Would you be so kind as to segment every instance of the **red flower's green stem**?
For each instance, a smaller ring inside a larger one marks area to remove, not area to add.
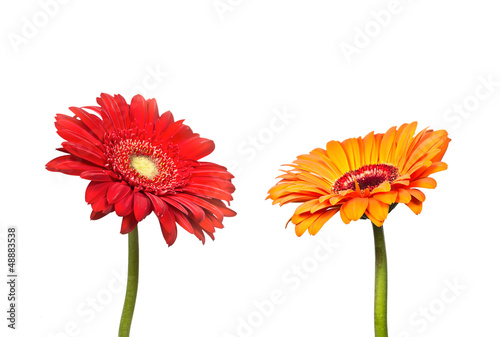
[[[375,337],[388,337],[387,320],[387,264],[386,251],[383,227],[378,227],[372,223],[375,247],[375,298],[374,309]]]
[[[137,227],[128,234],[128,246],[129,250],[128,261],[128,273],[126,293],[119,330],[119,337],[128,337],[129,335],[136,301],[139,275],[139,251],[138,230]]]

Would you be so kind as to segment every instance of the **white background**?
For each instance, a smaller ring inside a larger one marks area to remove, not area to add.
[[[44,170],[44,164],[59,154],[54,150],[61,142],[53,124],[55,113],[69,114],[68,106],[94,105],[99,93],[121,93],[129,99],[135,93],[157,98],[161,111],[170,110],[203,136],[215,140],[217,148],[207,159],[228,166],[237,177],[233,206],[239,216],[226,219],[214,242],[203,244],[182,229],[171,249],[164,243],[157,220],[152,215],[140,224],[141,263],[139,292],[131,336],[221,337],[242,336],[373,336],[373,239],[369,221],[358,221],[345,226],[337,215],[315,236],[296,237],[292,227],[284,228],[296,205],[279,208],[264,200],[282,165],[332,139],[341,140],[417,120],[419,128],[448,129],[452,142],[444,159],[450,170],[435,175],[439,187],[428,192],[422,215],[416,216],[404,205],[396,208],[384,225],[389,261],[389,325],[391,337],[436,336],[499,336],[500,296],[498,202],[498,113],[500,106],[500,59],[498,6],[491,0],[461,1],[299,1],[230,0],[212,1],[68,1],[31,0],[1,3],[0,19],[2,23],[1,102],[1,258],[0,317],[2,336],[116,336],[125,289],[120,276],[126,267],[127,237],[119,234],[120,220],[115,214],[91,223],[90,207],[84,203],[85,180]],[[7,226],[18,226],[18,330],[6,329],[7,292],[5,235]],[[268,305],[275,293],[282,293],[279,303]],[[336,243],[329,254],[320,244]],[[255,303],[264,303],[264,316]],[[342,52],[349,44],[354,54]]]

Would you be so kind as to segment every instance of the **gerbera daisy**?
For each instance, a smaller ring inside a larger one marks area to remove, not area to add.
[[[284,171],[280,181],[269,190],[268,198],[272,199],[274,204],[300,203],[290,220],[295,226],[296,234],[300,236],[307,230],[314,236],[328,220],[338,213],[345,224],[367,217],[377,226],[382,226],[392,208],[399,203],[406,204],[416,215],[421,212],[425,196],[419,188],[436,188],[436,181],[428,175],[447,169],[447,164],[441,162],[450,140],[445,130],[434,131],[425,129],[414,135],[418,123],[414,122],[397,128],[393,127],[383,134],[370,133],[363,138],[351,138],[341,142],[333,140],[327,143],[326,149],[316,148],[308,154],[298,156],[294,163],[289,165],[292,169]]]
[[[98,106],[89,106],[81,108],[70,107],[75,116],[57,115],[55,124],[59,135],[65,140],[59,150],[67,154],[50,161],[46,166],[48,170],[77,176],[90,181],[85,194],[85,199],[92,207],[91,220],[97,220],[113,212],[122,217],[121,234],[128,234],[129,250],[127,288],[119,330],[119,337],[129,337],[137,294],[139,271],[139,246],[137,224],[152,212],[158,217],[163,236],[169,246],[175,242],[177,235],[177,223],[205,243],[205,233],[214,239],[215,228],[222,228],[223,216],[235,216],[234,212],[225,205],[223,201],[229,202],[235,189],[231,181],[233,177],[223,166],[199,160],[212,152],[215,147],[213,141],[201,138],[180,120],[175,122],[169,110],[160,116],[155,98],[146,100],[140,95],[134,96],[129,106],[121,95],[102,94],[97,100]]]
[[[129,106],[121,95],[102,94],[97,100],[99,106],[71,107],[74,116],[57,114],[55,124],[58,134],[66,140],[59,150],[68,154],[50,161],[46,166],[47,170],[79,176],[90,181],[85,194],[85,199],[92,207],[91,220],[97,220],[113,212],[122,217],[121,234],[129,233],[147,216],[152,212],[158,217],[163,235],[169,247],[175,242],[177,235],[176,223],[205,243],[204,232],[212,238],[216,228],[222,228],[223,217],[236,215],[223,202],[232,200],[231,194],[235,189],[231,181],[233,177],[224,166],[199,160],[212,152],[215,146],[213,141],[203,138],[183,124],[183,120],[175,121],[170,110],[160,115],[155,98],[146,100],[140,95],[133,97]]]
[[[324,149],[317,148],[306,155],[300,155],[291,165],[292,169],[284,171],[280,181],[269,190],[268,198],[273,199],[273,204],[300,203],[289,221],[295,224],[296,235],[300,236],[307,230],[314,236],[330,218],[339,212],[343,222],[347,224],[362,218],[371,220],[374,235],[375,249],[375,299],[374,316],[376,337],[387,337],[387,264],[384,233],[382,226],[390,211],[399,203],[406,204],[416,215],[421,212],[425,196],[418,188],[436,188],[436,181],[428,175],[447,169],[447,165],[441,161],[445,153],[450,140],[445,130],[435,131],[424,129],[415,136],[417,122],[398,127],[393,127],[383,134],[370,133],[363,138],[350,138],[342,142],[330,141]]]

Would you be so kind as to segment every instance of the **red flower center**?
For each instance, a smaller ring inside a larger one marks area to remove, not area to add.
[[[399,176],[399,172],[398,168],[387,164],[374,164],[363,166],[356,170],[348,172],[334,182],[332,189],[333,192],[338,193],[347,189],[356,190],[355,182],[357,182],[361,191],[362,191],[368,188],[371,191],[385,181],[392,182]]]
[[[177,154],[178,150],[176,145],[168,144],[154,145],[151,141],[147,140],[136,131],[126,130],[121,131],[107,135],[105,142],[109,166],[118,177],[136,188],[161,195],[172,191],[177,187],[185,185],[189,174],[189,166],[183,161],[178,158]]]

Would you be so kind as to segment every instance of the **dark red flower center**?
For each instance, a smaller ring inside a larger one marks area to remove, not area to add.
[[[129,130],[126,130],[108,135],[106,142],[106,150],[108,158],[108,163],[110,167],[120,178],[136,188],[157,194],[164,194],[172,191],[177,187],[182,186],[186,184],[186,180],[189,175],[189,165],[185,165],[183,161],[178,159],[177,153],[178,151],[177,147],[172,144],[167,144],[155,145],[150,141]]]
[[[371,191],[385,181],[392,182],[399,176],[399,172],[398,168],[387,164],[373,164],[363,166],[356,170],[345,173],[343,176],[336,180],[332,188],[332,192],[338,193],[349,189],[354,190],[356,189],[355,182],[357,182],[361,191],[362,191],[368,188]]]

